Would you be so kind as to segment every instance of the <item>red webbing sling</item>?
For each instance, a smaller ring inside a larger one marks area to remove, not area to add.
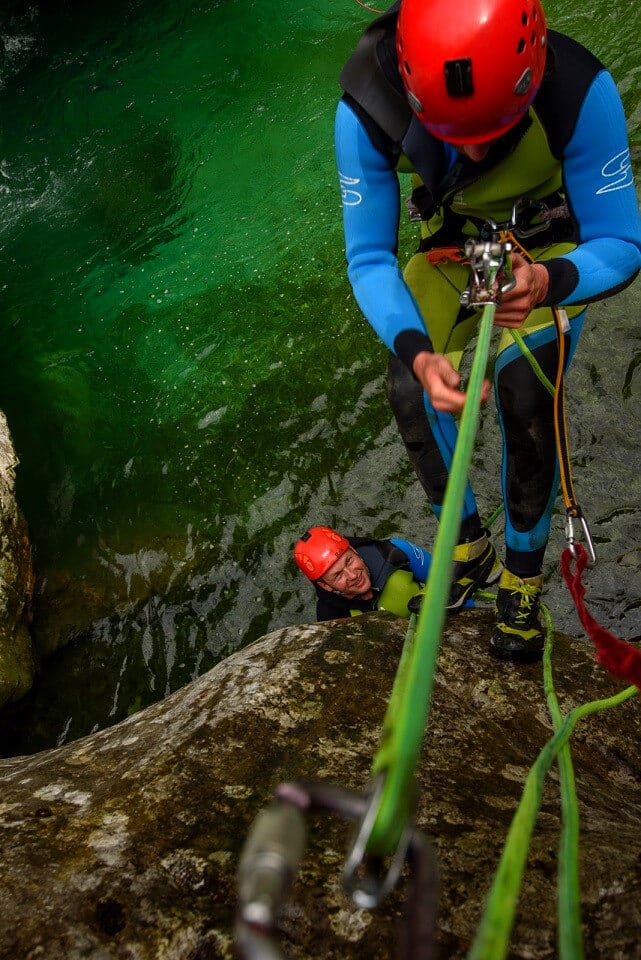
[[[586,590],[581,580],[581,576],[587,565],[587,554],[582,544],[574,544],[575,557],[569,547],[562,552],[560,564],[566,584],[573,598],[580,621],[597,649],[597,661],[614,676],[636,686],[641,690],[641,650],[628,642],[619,638],[596,622],[586,607],[584,600]],[[571,563],[576,558],[576,569],[572,574]]]

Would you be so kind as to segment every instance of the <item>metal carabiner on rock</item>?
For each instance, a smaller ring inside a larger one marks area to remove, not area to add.
[[[384,774],[380,774],[373,782],[373,787],[343,869],[343,885],[357,907],[370,910],[379,906],[396,884],[406,858],[412,832],[411,827],[406,824],[388,869],[383,872],[381,859],[377,857],[367,859],[367,846],[378,812],[384,784]]]
[[[276,917],[288,894],[299,867],[305,849],[305,827],[302,812],[295,804],[275,798],[254,820],[241,857],[238,872],[239,898],[240,903],[239,917],[242,921],[261,928],[268,928],[274,925]]]
[[[364,795],[330,784],[307,781],[295,781],[281,784],[271,802],[254,821],[240,859],[238,874],[239,901],[235,929],[236,949],[241,960],[286,960],[277,943],[277,918],[295,878],[302,858],[305,838],[304,812],[316,810],[325,811],[357,823],[357,838],[344,871],[344,879],[349,892],[357,906],[368,909],[378,905],[394,884],[404,863],[409,865],[408,893],[400,934],[399,960],[432,960],[435,956],[435,934],[438,893],[438,871],[436,857],[430,841],[418,831],[408,826],[401,858],[400,848],[382,884],[362,887],[355,876],[363,859],[361,855],[377,809],[376,794]]]

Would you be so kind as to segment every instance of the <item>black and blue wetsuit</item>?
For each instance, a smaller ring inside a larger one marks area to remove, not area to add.
[[[418,593],[422,588],[427,578],[432,556],[424,549],[409,541],[398,538],[391,538],[387,540],[378,540],[366,538],[347,538],[351,546],[359,555],[368,568],[374,596],[368,600],[357,598],[349,599],[328,591],[315,583],[317,598],[317,619],[321,621],[349,617],[378,608],[380,598],[391,577],[398,571],[408,571],[414,584],[409,593]],[[407,585],[403,585],[403,592],[407,593]],[[404,596],[404,607],[408,599]]]
[[[420,127],[405,102],[394,47],[396,13],[394,8],[369,28],[340,78],[345,91],[336,113],[335,144],[343,206],[348,276],[361,311],[391,352],[388,380],[388,396],[412,463],[438,516],[456,439],[456,424],[451,414],[436,412],[411,372],[415,356],[426,349],[446,354],[457,368],[466,344],[476,331],[477,316],[460,308],[458,297],[468,280],[467,267],[434,257],[434,248],[463,244],[488,217],[498,223],[508,221],[515,202],[525,198],[542,203],[551,214],[548,229],[523,242],[534,259],[546,264],[550,280],[547,301],[531,313],[519,331],[550,381],[555,382],[558,354],[551,305],[564,308],[567,363],[572,357],[584,321],[586,304],[613,294],[631,282],[641,267],[641,223],[632,173],[623,108],[613,78],[593,55],[569,37],[550,31],[546,74],[527,116],[492,146],[483,162],[473,162]],[[552,400],[510,334],[504,330],[495,364],[494,387],[503,438],[502,488],[506,512],[506,566],[518,576],[529,577],[540,572],[558,486]],[[422,217],[420,251],[401,272],[397,258],[400,206],[398,172],[413,172],[413,195]],[[460,539],[474,539],[481,534],[476,500],[467,486]]]

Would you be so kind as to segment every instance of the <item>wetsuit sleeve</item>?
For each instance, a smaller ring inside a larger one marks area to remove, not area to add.
[[[578,225],[580,242],[577,248],[567,255],[546,262],[551,282],[545,305],[566,305],[587,303],[610,296],[630,283],[641,267],[641,221],[633,178],[624,112],[616,86],[610,74],[603,69],[595,77],[581,106],[575,129],[563,152],[563,175],[567,199]]]
[[[431,563],[431,554],[426,550],[409,541],[395,537],[390,539],[390,542],[399,549],[407,556],[409,563],[411,572],[415,580],[423,584],[427,581],[429,570]]]
[[[387,158],[374,147],[362,123],[348,104],[342,99],[337,110],[335,126],[335,147],[342,201],[348,276],[357,302],[365,317],[385,344],[411,369],[413,359],[420,351],[432,349],[418,306],[403,278],[397,259],[397,250],[400,204],[398,177]]]

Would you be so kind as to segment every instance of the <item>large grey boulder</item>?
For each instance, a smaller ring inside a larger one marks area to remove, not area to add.
[[[29,628],[34,582],[30,544],[26,524],[16,502],[15,489],[15,469],[18,462],[5,416],[0,410],[0,707],[10,701],[17,700],[29,690],[33,681],[34,667],[32,643]]]
[[[350,620],[281,630],[240,651],[185,688],[118,725],[60,748],[30,757],[0,761],[0,957],[57,960],[202,960],[232,957],[237,863],[251,823],[283,779],[318,778],[359,790],[366,785],[407,623],[384,613]],[[440,866],[439,958],[464,958],[475,932],[526,773],[551,733],[539,665],[515,666],[494,661],[486,651],[491,618],[477,609],[448,621],[441,649],[420,773],[418,824],[434,838]],[[572,743],[581,813],[581,883],[587,960],[630,960],[641,955],[641,779],[639,703],[637,697],[579,724]],[[316,816],[309,821],[307,854],[284,916],[282,948],[289,958],[393,958],[403,883],[377,913],[355,911],[342,893],[339,877],[350,834],[341,821]],[[532,845],[510,957],[555,959],[555,884],[559,827],[558,778],[549,778]],[[557,637],[554,658],[556,682],[563,711],[621,688],[596,665],[589,644]]]

